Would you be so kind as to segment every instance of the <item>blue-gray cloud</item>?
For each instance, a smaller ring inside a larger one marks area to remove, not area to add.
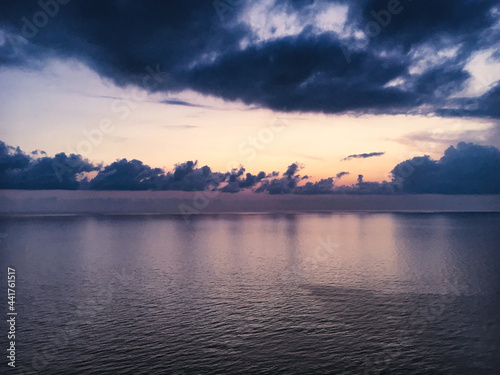
[[[19,147],[15,148],[7,145],[0,140],[0,189],[29,189],[33,190],[48,189],[59,189],[72,190],[80,188],[80,184],[79,175],[84,172],[90,172],[99,169],[99,166],[95,165],[84,159],[79,155],[60,153],[52,157],[47,157],[44,151],[40,152],[42,156],[38,157],[39,152],[34,152],[31,156],[23,152]]]
[[[338,180],[342,178],[343,176],[351,174],[349,172],[343,171],[336,174],[336,179]]]
[[[290,164],[282,175],[277,172],[267,173],[262,171],[255,175],[247,172],[243,166],[226,173],[212,171],[209,166],[199,167],[197,161],[189,161],[175,165],[171,171],[151,167],[138,160],[120,159],[106,166],[96,165],[78,155],[60,153],[51,158],[42,152],[34,152],[30,155],[17,148],[9,146],[0,141],[0,189],[62,189],[71,190],[80,189],[103,190],[159,190],[192,191],[214,190],[231,193],[237,193],[248,188],[256,193],[313,195],[318,194],[385,194],[408,193],[459,194],[500,194],[500,151],[494,147],[461,142],[455,147],[449,147],[442,158],[437,161],[427,156],[417,157],[403,162],[395,166],[392,171],[392,180],[380,183],[365,181],[363,175],[359,174],[356,184],[349,186],[337,186],[338,179],[350,172],[342,172],[314,183],[310,181],[301,186],[300,182],[310,177],[298,174],[303,166],[297,162]],[[92,179],[88,172],[99,171]]]
[[[500,194],[500,152],[497,148],[490,146],[483,146],[461,142],[455,147],[451,146],[445,152],[443,157],[437,161],[431,159],[427,156],[414,158],[399,164],[392,170],[393,183],[401,192],[408,193],[464,194]]]
[[[136,85],[154,92],[174,93],[187,89],[233,101],[239,101],[255,107],[289,111],[336,113],[420,113],[447,116],[471,116],[500,118],[498,86],[480,98],[479,106],[474,109],[461,108],[454,94],[462,90],[470,76],[465,66],[475,52],[498,48],[499,32],[494,26],[498,19],[498,2],[489,0],[399,0],[309,0],[305,1],[277,0],[270,12],[295,11],[299,20],[308,18],[313,5],[322,8],[332,3],[348,5],[348,13],[343,35],[309,26],[294,36],[285,36],[259,41],[251,27],[242,21],[251,2],[239,5],[224,13],[223,22],[211,1],[186,0],[181,2],[147,0],[139,2],[112,0],[104,2],[98,0],[76,1],[46,0],[43,7],[36,1],[3,0],[0,5],[0,28],[7,37],[0,49],[0,65],[8,67],[26,65],[52,58],[70,58],[82,61],[102,76],[120,85]],[[455,54],[421,69],[414,69],[424,58],[438,56],[439,52],[456,47]],[[144,86],[146,72],[159,80],[154,85]],[[170,99],[167,104],[198,106],[191,103]],[[360,30],[364,38],[348,34],[348,30]]]
[[[286,194],[293,193],[296,189],[298,184],[302,177],[296,173],[303,167],[298,163],[296,162],[291,164],[283,174],[283,178],[276,178],[263,180],[261,184],[255,191],[258,193],[266,192],[270,194]]]
[[[165,100],[160,101],[160,103],[164,104],[182,106],[204,108],[208,107],[206,106],[189,102],[181,100],[175,99],[167,99]]]
[[[177,164],[173,171],[165,173],[163,169],[150,167],[137,160],[130,160],[122,159],[107,166],[99,172],[97,176],[90,181],[89,188],[95,190],[162,190],[195,191],[212,190],[217,188],[226,178],[225,174],[217,173],[213,173],[208,166],[197,167],[197,161],[191,161]]]
[[[370,153],[354,154],[348,156],[341,160],[342,161],[347,161],[353,159],[362,159],[374,157],[381,156],[385,154],[385,152],[374,152]]]

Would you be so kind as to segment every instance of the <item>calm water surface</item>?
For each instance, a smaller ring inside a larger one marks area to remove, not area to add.
[[[3,354],[0,373],[87,374],[488,374],[500,374],[500,214],[336,214],[328,215],[224,215],[196,217],[188,225],[182,218],[165,216],[101,217],[41,217],[0,219],[0,258],[4,317],[7,309],[6,286],[7,266],[17,269],[17,370],[9,370]],[[5,354],[7,326],[3,318],[2,350]]]

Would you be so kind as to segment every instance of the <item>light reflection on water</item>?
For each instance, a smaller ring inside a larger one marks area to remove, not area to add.
[[[18,363],[24,370],[34,368],[49,374],[165,373],[170,374],[372,374],[381,373],[402,374],[495,374],[498,370],[500,287],[500,214],[327,214],[323,215],[217,215],[193,218],[188,226],[183,219],[171,216],[0,218],[0,232],[8,235],[0,240],[2,269],[14,265],[18,275]]]

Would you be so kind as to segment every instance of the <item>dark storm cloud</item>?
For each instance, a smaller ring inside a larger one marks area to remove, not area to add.
[[[456,67],[440,66],[428,70],[417,78],[414,80],[414,90],[423,95],[430,95],[434,98],[445,98],[465,87],[466,80],[470,78],[470,74],[462,69],[461,67]]]
[[[500,152],[497,148],[490,146],[483,146],[461,142],[455,147],[451,146],[445,152],[443,157],[438,161],[432,160],[427,156],[414,158],[399,164],[392,170],[393,182],[401,192],[409,193],[467,194],[500,194]]]
[[[391,112],[410,107],[417,98],[412,94],[393,87],[383,87],[389,82],[405,72],[407,67],[400,58],[388,57],[383,59],[367,51],[353,52],[348,63],[342,51],[342,44],[331,35],[313,36],[304,33],[296,37],[289,37],[252,46],[243,51],[227,52],[213,63],[201,64],[190,71],[186,78],[194,89],[205,94],[214,94],[228,100],[241,100],[247,104],[256,104],[278,110],[288,110],[334,113],[347,111],[374,112],[384,111]],[[382,64],[386,69],[379,69]]]
[[[478,103],[478,108],[476,113],[473,112],[470,114],[483,117],[490,117],[500,119],[500,84],[498,84],[490,90],[479,98]]]
[[[364,43],[351,36],[319,31],[313,26],[307,27],[297,35],[260,41],[249,25],[242,22],[252,2],[229,6],[221,17],[212,1],[187,0],[182,2],[164,1],[67,1],[57,0],[28,1],[4,0],[0,6],[0,27],[8,38],[0,48],[0,64],[12,66],[31,64],[53,57],[78,59],[118,85],[134,84],[148,90],[172,93],[187,89],[233,101],[239,100],[249,105],[287,111],[338,113],[432,113],[447,106],[452,94],[463,87],[469,74],[463,68],[473,52],[480,49],[493,48],[499,43],[492,26],[498,17],[492,10],[496,5],[494,1],[480,0],[428,0],[412,1],[408,0],[304,1],[279,0],[274,11],[299,11],[298,19],[311,17],[312,5],[325,6],[330,2],[350,6],[344,30],[360,30],[365,33]],[[417,61],[417,52],[425,49],[426,56],[434,56],[440,49],[458,46],[456,56],[422,71],[410,74],[410,69]],[[484,106],[469,115],[498,116],[498,92],[493,92],[484,99]],[[170,99],[166,104],[196,106],[191,103]],[[399,86],[389,84],[397,78],[405,82]],[[244,49],[242,42],[249,43]]]
[[[353,159],[359,159],[359,158],[363,159],[373,157],[381,156],[385,154],[385,152],[374,152],[370,153],[354,154],[348,156],[340,161],[347,161]]]
[[[472,97],[458,98],[451,101],[452,108],[445,108],[438,110],[438,114],[442,116],[457,117],[479,117],[496,119],[500,119],[500,82],[484,94],[478,97]]]
[[[370,39],[370,43],[381,46],[400,47],[407,51],[411,48],[425,42],[435,43],[441,38],[448,38],[450,43],[459,42],[473,43],[478,42],[482,31],[492,26],[496,19],[489,11],[496,6],[495,2],[490,0],[442,0],[438,1],[430,0],[355,0],[349,10],[349,24],[363,26],[365,31],[372,30],[375,35]],[[372,22],[378,23],[378,29]]]
[[[177,72],[185,70],[186,66],[215,53],[219,53],[232,48],[238,43],[243,32],[239,26],[229,27],[227,23],[221,23],[210,1],[189,0],[178,2],[145,1],[141,2],[127,1],[115,1],[103,2],[95,0],[84,1],[74,0],[63,5],[56,1],[47,0],[44,4],[49,3],[52,7],[44,10],[37,1],[20,2],[7,0],[0,5],[0,21],[4,29],[23,35],[28,42],[26,46],[17,46],[23,53],[28,47],[41,49],[28,52],[36,56],[74,57],[85,62],[99,73],[120,85],[134,84],[141,85],[147,66],[151,67],[154,71],[168,74],[169,89],[184,88],[185,84],[176,81]],[[230,14],[226,17],[230,22]]]

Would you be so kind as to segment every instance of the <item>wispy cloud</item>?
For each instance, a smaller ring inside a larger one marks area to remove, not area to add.
[[[385,152],[374,152],[370,153],[354,154],[348,156],[341,160],[342,161],[347,161],[353,159],[363,159],[373,157],[381,156],[385,154]]]
[[[175,99],[164,99],[166,100],[161,100],[159,103],[170,105],[184,106],[189,107],[205,108],[209,107],[209,106],[197,104],[189,102],[183,100]]]
[[[423,152],[433,152],[440,151],[443,146],[459,143],[460,141],[471,142],[484,145],[489,144],[500,148],[500,123],[496,123],[486,129],[447,130],[437,129],[428,130],[407,134],[398,138],[387,138],[387,140],[396,142]]]

